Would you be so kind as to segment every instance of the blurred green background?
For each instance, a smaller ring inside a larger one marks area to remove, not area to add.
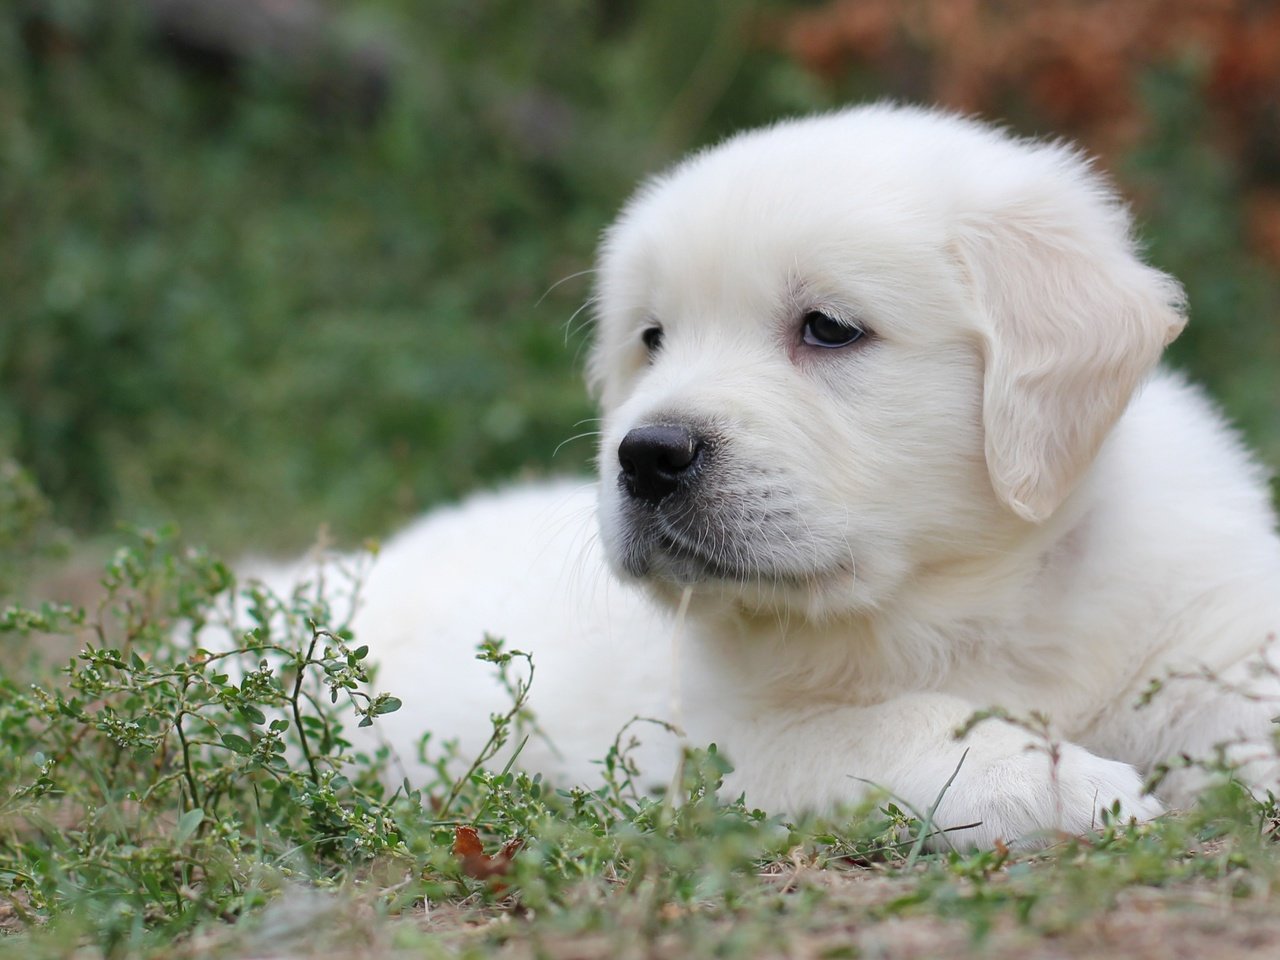
[[[1193,321],[1172,359],[1208,385],[1272,465],[1280,464],[1279,134],[1267,141],[1268,103],[1280,103],[1268,52],[1240,46],[1263,34],[1245,4],[1221,4],[1217,26],[1170,29],[1184,3],[1126,5],[1045,1],[1038,21],[997,4],[604,0],[368,0],[324,7],[307,0],[9,2],[0,8],[0,549],[19,557],[55,526],[89,539],[122,522],[181,521],[186,535],[226,548],[296,549],[328,523],[341,541],[382,534],[425,506],[503,477],[586,469],[592,454],[591,423],[579,372],[586,320],[594,242],[638,178],[738,127],[875,96],[936,100],[1006,118],[1020,131],[1076,136],[1097,151],[1136,203],[1153,260],[1186,281]]]

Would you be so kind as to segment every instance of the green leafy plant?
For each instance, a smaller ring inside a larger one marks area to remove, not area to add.
[[[400,849],[400,838],[381,786],[377,757],[354,763],[337,703],[341,696],[362,724],[400,706],[393,696],[366,693],[365,647],[352,648],[345,625],[333,625],[326,601],[300,589],[288,598],[275,597],[256,584],[237,596],[231,571],[204,552],[179,549],[168,533],[145,532],[113,557],[102,580],[106,595],[93,615],[63,607],[5,611],[0,630],[20,637],[71,632],[83,638],[83,647],[55,680],[21,685],[6,675],[0,719],[4,784],[16,784],[2,803],[11,842],[0,849],[0,881],[32,922],[68,912],[86,917],[110,943],[149,927],[180,930],[207,916],[230,915],[263,900],[265,891],[297,873],[318,880],[336,875],[339,863]],[[210,635],[226,638],[217,650],[205,645]]]
[[[527,698],[536,673],[533,657],[490,636],[477,649],[511,697],[511,707],[491,715],[491,736],[477,756],[463,758],[453,742],[432,750],[426,777],[389,789],[394,759],[357,731],[400,706],[397,698],[370,685],[369,650],[350,630],[350,605],[336,609],[327,596],[359,597],[361,562],[329,562],[283,597],[252,581],[241,584],[214,556],[181,547],[170,531],[140,532],[106,564],[103,599],[88,612],[62,605],[11,606],[0,612],[0,634],[13,653],[36,651],[57,636],[80,649],[59,672],[38,656],[9,658],[0,682],[0,956],[11,945],[24,957],[59,956],[74,947],[114,957],[252,956],[287,921],[294,954],[321,955],[344,935],[381,957],[408,943],[415,950],[481,955],[500,946],[555,953],[559,943],[612,956],[641,944],[690,955],[753,956],[786,949],[797,936],[843,957],[852,949],[851,930],[928,916],[979,941],[1006,936],[1010,928],[1062,936],[1087,918],[1120,910],[1136,888],[1191,892],[1207,885],[1248,902],[1267,897],[1277,872],[1275,799],[1251,797],[1225,776],[1194,811],[1135,827],[1105,815],[1098,832],[1030,855],[1009,850],[928,852],[923,847],[945,789],[928,811],[910,811],[880,795],[839,817],[786,821],[721,794],[731,761],[714,747],[687,750],[665,795],[644,792],[633,752],[651,722],[639,718],[619,732],[594,784],[554,784],[517,766],[522,742],[539,732]],[[989,713],[1043,735],[1052,759],[1048,721]],[[457,920],[423,926],[415,917],[444,908]]]

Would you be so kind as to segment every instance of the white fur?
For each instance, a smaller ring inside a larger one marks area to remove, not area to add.
[[[742,134],[681,164],[641,189],[609,232],[600,257],[598,327],[590,374],[604,408],[598,509],[604,552],[624,582],[608,579],[591,530],[591,491],[562,484],[518,489],[427,518],[391,542],[375,571],[357,631],[383,664],[382,683],[406,702],[384,725],[404,757],[423,728],[479,745],[486,713],[502,701],[470,651],[486,629],[536,654],[535,709],[561,755],[532,740],[521,762],[580,779],[632,714],[672,717],[672,673],[691,742],[716,741],[737,766],[729,788],[775,811],[827,807],[856,800],[874,782],[924,811],[969,750],[937,817],[977,845],[1088,829],[1113,799],[1138,818],[1161,810],[1139,779],[1167,758],[1243,738],[1232,756],[1267,755],[1277,683],[1248,667],[1280,626],[1280,548],[1263,476],[1201,394],[1153,365],[1183,323],[1179,285],[1137,259],[1126,212],[1086,161],[1067,147],[1018,140],[985,125],[940,113],[875,105]],[[619,483],[618,443],[637,425],[693,422],[717,439],[685,507],[644,514]],[[952,733],[978,708],[1048,715],[1062,755],[1054,765],[1020,727],[991,719],[957,742]],[[873,335],[853,347],[829,351],[800,342],[802,318],[813,309],[867,328]],[[1204,681],[1176,680],[1144,710],[1134,705],[1149,679],[1204,667],[1256,689],[1261,703]],[[692,592],[680,664],[670,664],[673,608],[686,588]],[[1163,800],[1186,804],[1199,784],[1189,771],[1167,780]],[[669,747],[653,737],[643,761],[664,780]],[[1275,786],[1275,763],[1258,760],[1243,769],[1257,787]],[[650,358],[640,337],[660,323],[664,342]],[[688,551],[669,551],[656,536],[676,537]]]

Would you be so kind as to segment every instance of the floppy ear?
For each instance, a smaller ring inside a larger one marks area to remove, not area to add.
[[[1019,516],[1036,523],[1047,519],[1068,496],[1168,342],[1175,338],[1185,324],[1183,291],[1177,281],[1137,259],[1127,211],[1082,158],[1061,146],[1038,146],[1012,176],[991,175],[1001,181],[995,192],[961,218],[954,246],[973,289],[982,320],[981,338],[985,361],[983,411],[985,454],[992,485],[1000,499]]]

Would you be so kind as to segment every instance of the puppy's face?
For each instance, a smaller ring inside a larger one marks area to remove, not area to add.
[[[907,574],[924,546],[944,552],[974,520],[998,513],[984,465],[980,413],[982,363],[977,342],[965,325],[947,321],[968,309],[954,268],[943,255],[941,238],[903,229],[893,210],[821,209],[785,180],[768,190],[766,209],[747,207],[732,183],[709,187],[690,208],[685,197],[668,194],[650,233],[624,229],[610,252],[624,262],[607,274],[609,302],[631,305],[611,316],[613,349],[601,458],[603,533],[613,564],[631,576],[677,585],[710,582],[761,602],[818,607],[831,603],[872,604]],[[677,224],[669,235],[658,223]]]
[[[1125,215],[1079,160],[1060,148],[1028,146],[966,121],[917,111],[872,108],[781,126],[738,138],[687,162],[640,192],[608,235],[600,261],[598,328],[592,367],[605,414],[600,455],[602,534],[614,568],[675,595],[685,585],[756,608],[782,609],[816,617],[888,603],[923,569],[964,561],[1001,548],[1030,521],[1042,521],[1065,499],[1161,347],[1180,325],[1176,284],[1133,259]]]

